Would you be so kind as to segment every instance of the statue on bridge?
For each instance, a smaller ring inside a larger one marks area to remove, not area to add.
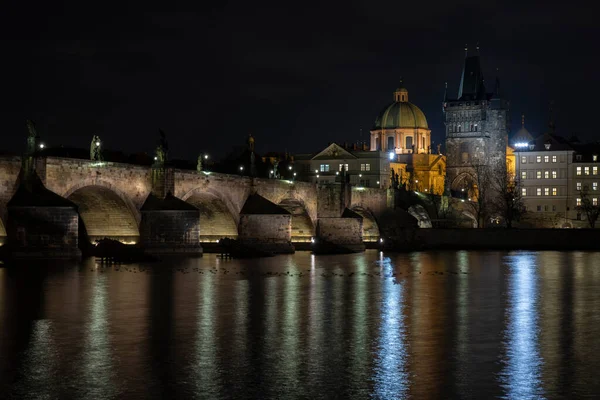
[[[101,161],[103,160],[101,148],[101,141],[99,137],[100,136],[94,135],[91,142],[90,151],[90,159],[93,161]]]
[[[38,145],[39,137],[35,128],[34,124],[31,120],[27,120],[26,122],[28,135],[27,142],[27,152],[28,154],[32,154],[36,152]]]
[[[248,149],[250,152],[254,152],[255,143],[255,139],[253,137],[251,133],[250,133],[248,137],[248,142],[247,140],[248,145]]]
[[[155,166],[164,166],[167,160],[168,154],[168,143],[164,131],[159,129],[160,138],[155,152],[154,162]]]
[[[203,166],[202,168],[203,154],[200,154],[197,159],[197,172],[202,172]]]

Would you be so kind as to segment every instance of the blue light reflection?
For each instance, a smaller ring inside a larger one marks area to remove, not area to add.
[[[536,278],[536,263],[535,256],[528,254],[519,254],[509,258],[507,326],[504,333],[505,357],[503,361],[505,365],[501,374],[501,383],[506,392],[506,397],[512,399],[532,399],[543,398],[541,380],[541,369],[543,361],[539,353],[539,334],[537,309],[538,293],[538,286]]]
[[[404,283],[389,279],[383,279],[382,286],[381,321],[375,373],[375,397],[383,399],[397,399],[406,397],[408,389],[408,372],[406,371],[407,349],[405,336],[406,332],[404,321],[403,309]],[[391,272],[393,268],[390,259],[386,257],[382,261],[382,269],[386,272]]]

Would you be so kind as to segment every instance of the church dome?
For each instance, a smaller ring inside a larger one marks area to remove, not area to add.
[[[416,106],[408,101],[408,91],[401,85],[394,93],[394,102],[385,107],[380,113],[376,119],[373,129],[385,129],[408,128],[413,129],[418,128],[429,129],[425,114]]]
[[[513,142],[516,147],[523,147],[527,144],[534,139],[533,137],[525,127],[524,124],[524,115],[522,115],[522,125],[520,130],[516,132],[516,133],[513,137]]]

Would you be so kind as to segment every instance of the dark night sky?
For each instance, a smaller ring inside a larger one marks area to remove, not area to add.
[[[483,67],[490,91],[498,67],[503,91],[511,102],[513,130],[519,129],[521,111],[526,114],[526,127],[535,134],[546,130],[549,100],[554,100],[557,132],[567,137],[576,134],[583,140],[600,140],[596,131],[599,53],[595,42],[600,30],[592,10],[563,2],[557,5],[511,2],[467,1],[437,3],[393,1],[333,2],[195,2],[196,11],[188,11],[190,6],[174,2],[163,4],[180,8],[178,12],[143,12],[122,2],[116,9],[103,3],[65,6],[14,2],[0,15],[3,79],[0,87],[3,149],[20,153],[25,144],[25,118],[33,118],[44,141],[50,145],[88,146],[93,134],[99,134],[108,147],[128,152],[153,151],[160,127],[167,133],[173,157],[195,159],[200,150],[223,156],[233,144],[243,144],[249,131],[254,134],[258,151],[312,152],[331,142],[356,141],[362,128],[364,141],[380,109],[392,100],[392,93],[402,76],[409,91],[409,99],[425,112],[436,143],[443,140],[441,109],[444,81],[455,96],[464,57],[463,44],[480,42]]]

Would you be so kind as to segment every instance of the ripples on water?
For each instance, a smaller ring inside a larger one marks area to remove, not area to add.
[[[217,260],[214,255],[151,265],[135,265],[104,268],[90,259],[78,266],[0,268],[0,398],[78,398],[82,399],[139,398],[217,399],[222,398],[340,398],[344,399],[453,398],[578,398],[600,393],[596,375],[600,365],[600,257],[597,253],[457,252],[386,254],[369,251],[363,254],[340,256],[314,256],[307,253],[256,260]]]

